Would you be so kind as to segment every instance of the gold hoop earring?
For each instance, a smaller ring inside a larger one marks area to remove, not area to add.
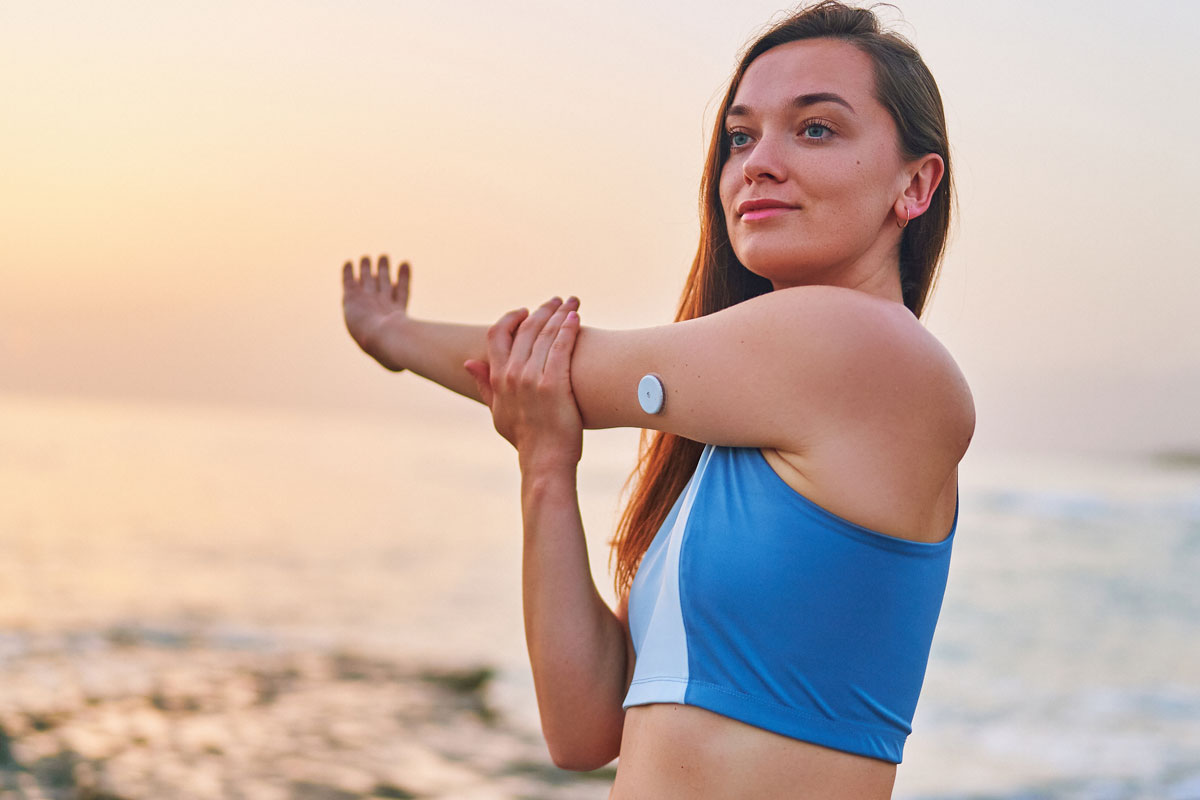
[[[897,223],[898,228],[902,230],[906,227],[910,220],[910,218],[906,216],[903,224]],[[905,214],[909,213],[907,209],[905,209]]]

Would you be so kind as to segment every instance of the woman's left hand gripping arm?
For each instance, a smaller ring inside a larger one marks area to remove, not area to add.
[[[582,454],[582,421],[570,383],[570,360],[580,324],[577,312],[578,300],[572,297],[565,302],[553,297],[531,314],[525,309],[508,312],[487,333],[488,361],[468,360],[464,365],[478,385],[483,400],[491,410],[496,430],[517,449],[522,473],[558,474],[568,470],[572,475]]]
[[[633,667],[627,629],[600,596],[592,580],[576,490],[576,468],[582,453],[582,421],[570,384],[570,362],[580,322],[574,297],[564,303],[555,298],[529,314],[523,309],[507,314],[488,331],[488,363],[471,359],[465,364],[492,413],[496,430],[517,448],[522,476],[522,510],[524,534],[522,581],[525,630],[544,736],[554,762],[566,769],[591,770],[607,763],[618,755],[624,715],[621,705]]]

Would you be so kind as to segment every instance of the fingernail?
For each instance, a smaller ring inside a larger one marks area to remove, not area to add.
[[[576,311],[572,310],[567,313],[567,321],[572,322],[577,321],[579,317],[578,313]]]

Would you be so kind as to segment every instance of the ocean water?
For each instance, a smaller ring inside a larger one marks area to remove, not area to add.
[[[166,636],[197,629],[226,641],[274,641],[328,649],[351,647],[421,662],[496,665],[493,701],[509,719],[536,731],[537,720],[520,616],[520,526],[515,455],[491,430],[486,414],[463,401],[398,409],[396,419],[253,409],[223,409],[4,397],[0,399],[0,646],[0,662],[60,635],[132,626]],[[923,693],[894,794],[907,800],[1084,798],[1194,800],[1200,797],[1200,471],[1139,460],[972,452],[962,466],[961,511],[949,584]],[[606,555],[621,487],[637,444],[633,431],[588,432],[579,486],[594,575],[603,595],[613,596]]]

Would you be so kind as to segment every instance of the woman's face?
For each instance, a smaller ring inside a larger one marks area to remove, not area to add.
[[[896,270],[896,249],[900,234],[894,210],[911,178],[898,149],[896,126],[886,109],[875,99],[873,66],[870,57],[850,44],[833,38],[784,43],[760,55],[746,70],[725,120],[730,148],[720,176],[720,197],[734,254],[749,270],[771,280],[776,288],[813,283],[852,285],[882,269]]]

